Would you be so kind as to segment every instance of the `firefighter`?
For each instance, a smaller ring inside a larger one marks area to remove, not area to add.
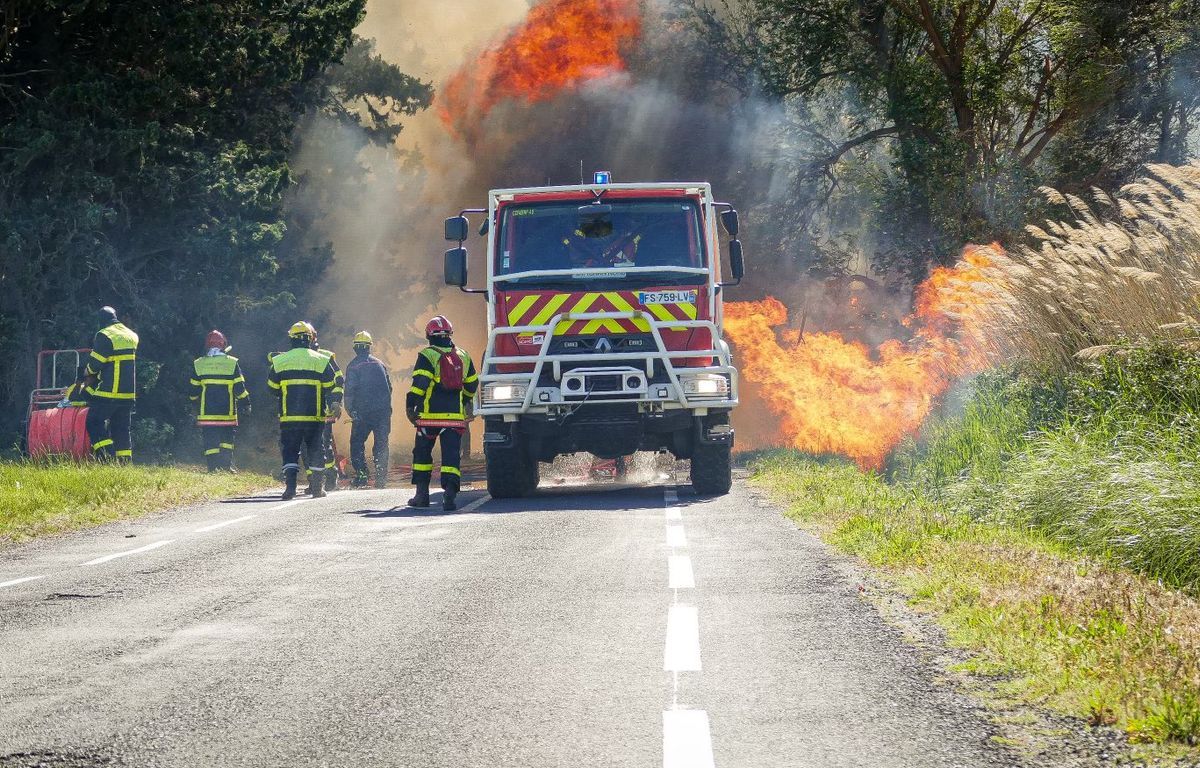
[[[212,330],[205,339],[205,355],[194,360],[190,400],[198,404],[196,423],[201,429],[205,459],[210,473],[219,470],[234,472],[233,460],[234,442],[238,425],[239,410],[244,416],[251,413],[249,395],[238,359],[230,355],[227,338],[218,330]]]
[[[478,376],[468,353],[454,345],[452,324],[443,316],[439,315],[428,321],[425,331],[429,346],[419,353],[413,372],[413,382],[406,398],[406,413],[409,420],[417,429],[413,453],[412,480],[417,492],[408,504],[414,507],[429,507],[429,490],[433,467],[432,453],[435,442],[440,438],[442,459],[440,479],[444,491],[443,509],[450,512],[456,509],[455,499],[461,484],[460,458],[462,437],[467,423],[467,408],[478,386]]]
[[[324,461],[323,438],[325,427],[326,401],[335,387],[335,376],[332,360],[310,348],[315,334],[309,323],[297,322],[289,331],[290,349],[271,358],[267,384],[279,398],[280,442],[286,487],[282,497],[285,501],[295,496],[302,449],[306,451],[309,467],[309,493],[318,498],[326,495],[322,482]]]
[[[365,451],[365,443],[369,435],[373,434],[373,455],[375,470],[375,488],[386,488],[389,460],[389,439],[392,410],[392,385],[389,371],[379,359],[370,354],[373,341],[371,334],[364,330],[355,335],[353,343],[355,357],[346,368],[344,405],[352,420],[350,443],[350,457],[355,473],[352,483],[354,487],[366,487],[368,479]]]
[[[89,409],[86,419],[86,427],[94,457],[101,459],[115,458],[122,462],[132,461],[131,418],[136,400],[136,353],[139,342],[139,336],[119,321],[116,311],[110,306],[104,306],[99,311],[101,327],[94,336],[90,357],[84,371],[84,377],[76,386],[86,391]]]
[[[334,351],[319,347],[316,328],[310,323],[306,323],[312,331],[311,349],[329,359],[335,373],[335,385],[326,401],[325,426],[322,438],[322,443],[325,460],[324,466],[325,490],[335,491],[338,479],[337,460],[333,440],[333,432],[332,425],[341,417],[345,381],[343,373],[338,363]],[[310,464],[308,471],[311,475],[313,468]]]

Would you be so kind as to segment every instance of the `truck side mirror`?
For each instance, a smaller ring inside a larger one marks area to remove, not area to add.
[[[733,285],[739,284],[742,280],[744,276],[744,260],[742,244],[739,240],[732,240],[728,245],[730,266],[731,274],[734,279]]]
[[[468,277],[467,258],[467,250],[462,247],[446,250],[444,257],[444,280],[446,285],[462,288],[466,286]],[[449,234],[449,219],[446,230]],[[458,217],[464,221],[466,218]]]
[[[466,216],[461,216],[452,217],[445,219],[445,240],[450,241],[464,242],[467,239],[469,230],[469,222]]]
[[[730,208],[721,212],[720,216],[723,227],[732,238],[737,238],[739,231],[739,217],[738,212],[734,209]]]

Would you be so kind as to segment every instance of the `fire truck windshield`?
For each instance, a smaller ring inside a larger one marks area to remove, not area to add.
[[[500,279],[525,285],[575,283],[582,281],[624,284],[703,284],[707,279],[705,253],[698,206],[694,201],[678,199],[632,199],[605,201],[601,215],[581,215],[581,201],[512,204],[504,209],[499,228],[493,275]]]

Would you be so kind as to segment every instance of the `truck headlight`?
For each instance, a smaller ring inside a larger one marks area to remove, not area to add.
[[[728,395],[730,388],[729,380],[725,376],[717,374],[698,373],[681,375],[681,381],[685,395],[700,397],[724,397]]]
[[[491,403],[524,401],[528,388],[526,383],[520,382],[497,382],[487,384],[483,387],[482,402],[486,404]]]

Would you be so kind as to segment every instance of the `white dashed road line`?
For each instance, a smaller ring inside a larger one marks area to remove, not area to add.
[[[219,529],[224,527],[256,518],[257,515],[252,514],[206,526],[196,529],[192,532],[197,533],[203,533]]]
[[[470,503],[461,509],[459,513],[469,513],[474,511],[491,499],[490,495],[485,494],[482,498],[476,500]]]
[[[714,765],[708,716],[704,710],[669,710],[663,712],[663,768],[713,768]]]
[[[664,671],[678,672],[689,671],[700,671],[701,667],[699,637],[698,609],[694,606],[676,604],[671,606],[669,612],[664,657]]]
[[[112,560],[146,552],[165,546],[174,542],[174,540],[164,540],[133,549],[105,556],[81,564],[87,566],[97,565],[108,562]]]
[[[3,582],[0,582],[0,588],[3,588],[17,585],[23,583],[40,579],[47,577],[44,575],[38,575],[34,576],[30,576],[11,580]]]
[[[674,589],[689,589],[694,588],[694,575],[690,557],[679,555],[671,555],[668,560],[669,588]]]
[[[714,764],[708,715],[704,710],[681,709],[679,705],[679,680],[681,672],[699,672],[701,668],[699,640],[699,612],[696,606],[679,603],[679,589],[695,589],[695,578],[690,557],[682,554],[668,554],[668,586],[673,592],[672,603],[669,608],[664,653],[664,670],[672,673],[672,695],[671,708],[663,712],[663,768],[713,768]],[[665,488],[664,495],[667,545],[674,550],[686,547],[687,543],[677,491]]]

